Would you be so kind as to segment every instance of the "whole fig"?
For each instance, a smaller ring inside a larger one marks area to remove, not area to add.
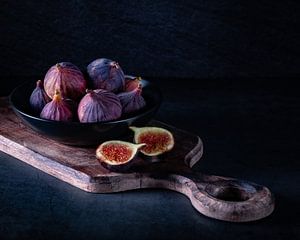
[[[145,107],[146,103],[142,95],[141,96],[142,90],[141,84],[138,84],[140,85],[133,90],[129,92],[124,92],[120,93],[117,95],[119,98],[122,105],[122,112],[125,113],[130,113],[139,110],[144,107]]]
[[[72,121],[73,117],[72,109],[70,104],[62,98],[58,90],[56,90],[56,91],[51,102],[47,103],[43,109],[40,115],[41,118],[58,121]]]
[[[69,98],[75,100],[79,100],[85,93],[86,85],[86,81],[80,69],[73,64],[69,62],[61,62],[51,67],[46,74],[44,80],[44,88],[47,93],[52,99],[57,89],[63,98]]]
[[[95,60],[88,65],[87,68],[88,75],[90,76],[91,80],[91,87],[94,89],[103,89],[116,93],[123,91],[124,91],[125,83],[125,77],[123,72],[121,68],[118,63],[109,59],[104,58],[100,58]]]
[[[31,95],[30,98],[29,102],[31,107],[34,112],[34,113],[39,114],[47,103],[51,101],[50,97],[47,95],[43,87],[43,84],[41,80],[39,80],[36,82],[36,86]]]
[[[117,119],[121,116],[122,112],[122,106],[120,102],[118,97],[114,93],[101,89],[97,89],[95,90],[88,90],[87,93],[81,100],[78,107],[78,118],[80,122],[97,122],[113,120]]]
[[[128,77],[126,78],[125,79],[125,91],[128,92],[132,91],[137,88],[140,84],[142,79],[140,78],[142,77],[137,77],[131,78],[133,77]]]

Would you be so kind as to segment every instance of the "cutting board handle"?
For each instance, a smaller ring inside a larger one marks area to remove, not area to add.
[[[174,173],[158,175],[143,176],[143,187],[159,187],[171,189],[184,194],[189,198],[193,206],[201,213],[209,217],[221,220],[233,222],[245,222],[257,220],[265,217],[271,214],[274,209],[274,197],[268,188],[257,184],[246,181],[236,179],[217,176],[208,175],[191,172],[187,173]]]

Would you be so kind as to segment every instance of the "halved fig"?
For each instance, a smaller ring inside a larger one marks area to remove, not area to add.
[[[127,171],[132,165],[134,159],[137,153],[140,148],[146,145],[147,144],[135,144],[123,141],[115,140],[110,140],[112,141],[107,141],[100,144],[96,151],[96,156],[104,167],[110,170],[115,171]]]
[[[157,156],[166,152],[170,151],[174,146],[174,138],[171,132],[163,128],[155,127],[144,127],[140,128],[132,126],[129,128],[134,131],[134,142],[138,144],[146,143],[144,144],[147,144],[140,149],[140,150],[144,155],[149,156]]]

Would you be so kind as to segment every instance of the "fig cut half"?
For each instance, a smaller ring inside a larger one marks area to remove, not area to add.
[[[132,126],[128,127],[134,132],[134,141],[136,144],[140,144],[145,143],[146,145],[141,148],[140,152],[147,156],[157,156],[169,151],[174,147],[174,138],[171,132],[163,128],[155,127],[142,127],[140,128]]]
[[[100,144],[96,151],[96,157],[103,163],[110,166],[118,166],[126,164],[130,162],[135,157],[137,153],[140,148],[146,145],[147,144],[141,143],[143,144],[135,144],[123,141],[115,140],[110,140],[112,141],[107,141]]]

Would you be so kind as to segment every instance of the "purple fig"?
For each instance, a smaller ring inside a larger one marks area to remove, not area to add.
[[[38,80],[36,83],[36,87],[33,91],[30,97],[30,105],[32,109],[36,114],[40,114],[40,113],[46,104],[51,101],[50,97],[47,95],[43,87],[43,84],[41,80]]]
[[[132,78],[128,77],[129,78],[125,78],[125,91],[128,92],[132,91],[138,87],[139,87],[140,84],[142,79],[141,78],[141,77]]]
[[[73,64],[68,62],[61,62],[51,67],[46,74],[44,81],[44,87],[47,94],[49,95],[52,99],[57,89],[63,98],[69,98],[75,100],[79,100],[85,93],[86,85],[86,81],[80,69]]]
[[[90,63],[87,67],[87,71],[91,79],[91,87],[94,89],[103,89],[116,93],[124,91],[125,83],[125,77],[123,72],[121,68],[118,63],[109,59],[103,58],[99,58],[101,59],[97,59]]]
[[[58,90],[56,90],[56,91],[51,102],[47,103],[43,109],[40,115],[41,118],[58,121],[72,121],[73,117],[72,108],[71,110],[71,105],[62,98]]]
[[[144,107],[145,107],[146,103],[142,95],[141,96],[142,90],[142,88],[140,84],[138,87],[133,90],[129,92],[124,92],[120,93],[117,95],[119,98],[122,105],[122,112],[125,113],[130,113],[139,110]]]
[[[95,122],[108,121],[117,119],[121,116],[122,112],[122,106],[118,97],[114,93],[101,89],[94,90],[88,90],[87,93],[81,100],[78,107],[78,117],[80,122]]]

